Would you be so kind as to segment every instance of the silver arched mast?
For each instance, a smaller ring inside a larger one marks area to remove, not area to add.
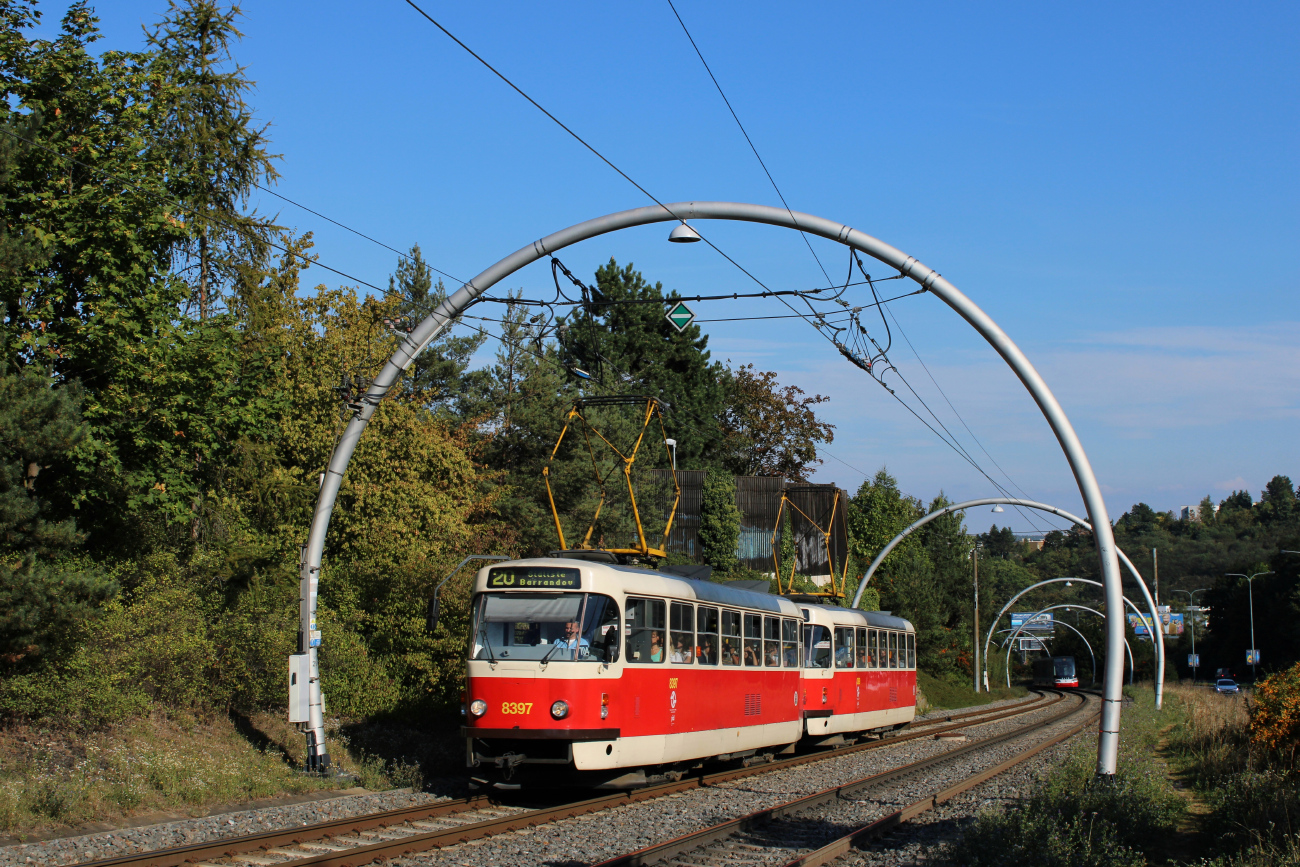
[[[948,514],[984,505],[1008,505],[1033,509],[1057,515],[1090,531],[1094,528],[1091,523],[1060,508],[1039,502],[1007,497],[987,497],[949,505],[927,514],[910,525],[893,538],[875,557],[861,580],[852,607],[858,607],[864,591],[876,571],[888,554],[909,535],[929,522]],[[1153,624],[1161,624],[1157,606],[1144,580],[1132,562],[1123,551],[1116,547],[1115,551],[1135,580],[1149,609]],[[1165,652],[1163,631],[1157,630],[1159,634],[1155,641],[1157,664],[1155,683],[1155,702],[1157,710],[1162,708],[1163,689],[1165,668]],[[985,675],[987,675],[987,660],[985,660]],[[975,664],[979,665],[978,655]]]
[[[406,336],[363,397],[361,409],[350,420],[331,457],[322,485],[301,563],[300,583],[301,653],[307,657],[305,668],[309,678],[308,766],[327,766],[317,647],[313,639],[318,582],[326,533],[343,476],[361,435],[378,406],[403,371],[455,317],[499,281],[536,260],[580,241],[626,228],[662,222],[716,219],[760,223],[804,231],[849,246],[882,262],[932,292],[972,325],[1011,367],[1033,397],[1063,449],[1092,522],[1106,589],[1107,612],[1107,673],[1098,744],[1097,773],[1107,775],[1115,773],[1122,694],[1120,685],[1124,636],[1119,565],[1107,510],[1089,461],[1072,426],[1053,394],[1024,354],[989,316],[942,276],[913,257],[869,235],[827,219],[775,207],[727,202],[686,202],[624,211],[580,223],[531,243],[493,265],[460,288]]]

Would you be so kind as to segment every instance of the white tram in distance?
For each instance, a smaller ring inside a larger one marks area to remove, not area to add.
[[[480,570],[475,580],[466,697],[467,758],[473,787],[517,788],[538,782],[624,789],[678,776],[708,760],[759,760],[794,749],[800,740],[839,744],[869,731],[887,731],[907,724],[915,716],[915,634],[910,622],[884,614],[793,602],[790,598],[677,577],[648,569],[553,556],[494,564]]]

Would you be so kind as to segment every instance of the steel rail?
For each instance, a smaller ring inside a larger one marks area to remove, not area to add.
[[[629,791],[420,834],[414,834],[372,846],[358,846],[337,852],[280,862],[275,865],[353,865],[408,852],[436,848],[610,808],[843,756],[851,753],[877,749],[970,726],[977,726],[1052,706],[1065,698],[1061,694],[1046,700],[1043,693],[1029,699],[999,708],[969,711],[925,721],[909,732],[851,746],[827,749],[812,754],[708,774]],[[329,838],[488,808],[500,802],[485,793],[474,796],[283,829],[86,862],[81,867],[176,867],[210,858],[231,857]],[[400,843],[420,845],[392,852]],[[372,849],[377,853],[357,861],[358,856],[370,854]],[[388,845],[387,854],[374,848]]]
[[[812,852],[787,862],[781,867],[821,867],[832,862],[867,840],[885,835],[903,823],[960,795],[1047,749],[1073,737],[1094,721],[1101,711],[1097,711],[1067,731],[1042,742],[997,765],[891,814],[859,828]]]
[[[726,821],[686,835],[597,863],[592,867],[643,867],[664,862],[738,833],[755,829],[779,819],[793,817],[803,812],[830,804],[861,791],[877,787],[1025,735],[1055,724],[1079,712],[1088,703],[1085,697],[1079,705],[1055,714],[1048,718],[1003,734],[981,739],[963,746],[896,768],[871,775],[772,807]]]

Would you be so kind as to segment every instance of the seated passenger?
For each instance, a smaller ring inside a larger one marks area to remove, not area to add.
[[[776,667],[780,666],[780,655],[778,647],[774,645],[769,648],[766,654],[766,665],[769,667]]]
[[[670,661],[674,663],[686,663],[688,664],[692,662],[692,655],[690,649],[685,646],[685,638],[679,635],[675,637],[673,650],[671,654]]]
[[[857,667],[862,668],[866,668],[866,651],[864,647],[859,646],[857,652]]]
[[[711,638],[706,637],[703,641],[703,645],[699,648],[698,657],[701,664],[712,665],[716,663],[714,647]]]
[[[650,661],[654,663],[662,662],[664,657],[662,636],[660,632],[656,631],[652,631],[651,636]]]
[[[744,650],[744,661],[746,666],[754,666],[756,667],[760,665],[758,655],[752,645],[747,645]]]
[[[850,646],[840,645],[836,648],[835,657],[835,663],[837,668],[851,668],[853,664],[852,657],[852,649]]]
[[[786,667],[796,667],[798,661],[796,645],[791,644],[786,646],[785,653],[785,663]]]

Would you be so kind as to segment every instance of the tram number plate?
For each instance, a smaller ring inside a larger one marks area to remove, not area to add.
[[[506,715],[523,715],[531,713],[533,702],[504,702],[501,707],[501,712]]]

